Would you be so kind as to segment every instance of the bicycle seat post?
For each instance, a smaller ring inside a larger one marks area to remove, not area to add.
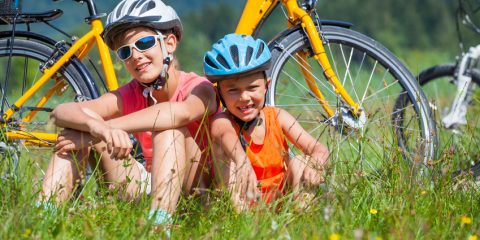
[[[98,19],[103,17],[107,15],[104,13],[97,13],[96,4],[95,6],[94,0],[74,0],[80,3],[86,3],[88,8],[89,14],[90,16],[86,18],[85,19],[86,22],[90,24],[92,20]]]

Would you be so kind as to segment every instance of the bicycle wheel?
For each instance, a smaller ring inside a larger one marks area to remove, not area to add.
[[[435,127],[430,117],[426,99],[411,74],[395,56],[377,42],[353,30],[332,26],[322,26],[321,33],[327,55],[334,70],[348,93],[360,105],[364,115],[359,118],[353,117],[323,75],[323,69],[312,56],[308,38],[301,29],[297,30],[282,38],[273,41],[270,45],[272,52],[272,66],[270,74],[272,80],[267,97],[267,103],[285,109],[298,119],[301,125],[322,143],[327,145],[331,153],[331,160],[353,162],[355,166],[360,166],[360,173],[377,172],[384,162],[392,163],[398,157],[425,164],[433,157],[435,140]],[[328,104],[335,112],[334,117],[328,117],[307,85],[302,74],[299,55],[307,53],[307,60],[317,84],[326,99]],[[414,103],[401,106],[396,105],[396,98],[403,93]]]
[[[439,149],[444,152],[461,156],[463,161],[453,161],[457,166],[453,169],[465,169],[472,166],[478,160],[478,154],[480,151],[480,127],[480,94],[478,86],[480,86],[480,71],[476,69],[472,69],[470,73],[472,77],[472,87],[467,91],[470,91],[465,119],[466,123],[453,125],[448,128],[441,120],[446,116],[453,104],[455,96],[457,90],[455,74],[456,68],[456,64],[445,64],[431,67],[421,72],[418,77],[421,86],[430,103],[435,122],[438,128],[439,144]]]
[[[49,114],[54,107],[60,103],[90,98],[95,95],[90,91],[85,82],[84,77],[77,69],[79,63],[73,60],[64,66],[20,108],[16,112],[11,119],[2,126],[2,138],[0,142],[2,157],[8,160],[12,159],[10,156],[19,152],[26,153],[30,152],[32,156],[38,159],[48,159],[51,154],[37,152],[42,149],[50,152],[51,148],[40,148],[38,143],[32,145],[30,141],[6,139],[4,134],[8,131],[15,130],[28,135],[33,132],[56,133],[59,129],[49,122]],[[23,93],[33,85],[35,81],[43,74],[40,66],[48,62],[54,51],[51,47],[41,43],[29,40],[21,39],[15,39],[13,46],[10,39],[0,39],[0,70],[1,76],[0,87],[2,98],[0,99],[2,116]],[[52,95],[45,104],[40,108],[35,107],[38,101],[48,95],[47,92],[55,87],[53,86],[62,86],[58,90],[52,91]],[[31,120],[26,122],[23,119],[33,110],[38,112]],[[14,169],[17,167],[15,163],[7,168],[2,166],[3,171],[8,171],[4,169]],[[12,56],[9,63],[10,49]],[[2,176],[9,173],[2,172]]]

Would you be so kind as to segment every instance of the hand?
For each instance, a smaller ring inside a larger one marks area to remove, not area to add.
[[[247,205],[253,202],[257,202],[261,198],[262,194],[259,187],[259,182],[249,160],[248,159],[237,165],[237,172],[236,177],[239,194],[239,199],[243,204]]]
[[[63,154],[72,151],[84,149],[92,145],[93,141],[93,137],[88,133],[75,130],[67,128],[61,131],[58,136],[54,148],[54,152],[58,154]]]
[[[132,143],[128,134],[128,133],[120,129],[116,129],[109,126],[104,122],[100,120],[93,120],[89,122],[90,134],[94,137],[106,143],[107,147],[107,150],[110,155],[112,159],[123,159],[128,157],[133,147]]]
[[[302,177],[302,181],[305,187],[308,188],[316,187],[320,185],[321,183],[325,182],[325,180],[323,176],[324,172],[323,164],[319,164],[320,161],[315,161],[316,159],[310,157],[308,158],[307,159],[307,164],[303,172]]]

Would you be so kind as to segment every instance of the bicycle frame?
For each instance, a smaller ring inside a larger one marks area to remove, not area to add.
[[[296,0],[248,0],[246,4],[236,29],[236,33],[251,35],[255,32],[260,24],[276,6],[282,3],[288,11],[288,26],[290,27],[300,23],[310,39],[315,58],[322,67],[325,75],[334,88],[336,93],[340,95],[346,104],[351,110],[355,114],[359,113],[360,107],[358,103],[355,103],[343,86],[334,72],[329,61],[315,24],[312,18],[308,12],[299,6]],[[45,69],[44,73],[31,88],[26,91],[5,113],[3,117],[3,121],[8,122],[16,111],[46,83],[71,57],[75,56],[81,60],[91,51],[93,45],[97,45],[104,73],[106,77],[106,83],[109,90],[115,90],[118,86],[110,54],[108,49],[100,35],[103,30],[103,24],[99,18],[94,18],[90,20],[91,30],[79,39],[63,54],[61,58],[50,67]],[[306,54],[301,56],[297,56],[302,64],[301,69],[308,85],[312,92],[316,97],[318,101],[329,117],[333,117],[336,113],[329,105],[325,98],[319,89],[315,80],[311,73],[311,66],[306,62]],[[26,140],[27,142],[42,146],[48,146],[48,143],[56,140],[57,135],[52,133],[29,132],[27,133],[20,131],[13,130],[6,133],[7,138],[13,140]],[[37,103],[36,107],[40,108],[47,102],[51,95],[66,85],[63,81],[57,81],[54,87],[48,91],[46,95]],[[35,116],[36,112],[32,111],[22,121],[27,122]]]
[[[333,85],[335,92],[341,96],[346,104],[350,107],[352,112],[356,115],[359,113],[360,105],[354,101],[342,85],[332,68],[315,24],[310,14],[298,5],[297,0],[247,0],[246,4],[236,29],[236,33],[241,34],[252,35],[257,29],[260,24],[277,5],[281,2],[287,11],[288,17],[288,27],[298,24],[300,24],[308,36],[314,53],[314,57],[322,67],[325,75],[329,82]],[[336,114],[326,101],[324,96],[319,89],[315,80],[311,73],[311,68],[306,60],[307,54],[296,57],[300,59],[302,71],[308,86],[317,99],[317,100],[330,118]]]
[[[22,107],[28,99],[30,99],[43,85],[53,77],[56,72],[74,56],[81,60],[86,57],[96,43],[98,49],[103,69],[106,79],[106,84],[109,90],[114,90],[118,88],[118,83],[116,78],[112,61],[109,51],[101,36],[103,29],[102,21],[98,18],[94,18],[90,20],[91,30],[75,42],[51,67],[45,69],[43,75],[36,81],[34,85],[30,88],[6,111],[3,117],[3,122],[8,122],[16,111]],[[26,144],[34,144],[40,146],[48,146],[50,142],[54,142],[58,135],[53,133],[31,132],[26,133],[22,131],[12,130],[6,132],[7,138],[11,140],[27,140]],[[41,108],[55,92],[59,91],[67,84],[63,81],[58,81],[39,101],[36,105],[37,108]],[[23,122],[29,122],[35,115],[37,111],[31,111],[27,116],[22,119]]]
[[[467,53],[463,54],[461,59],[456,68],[456,74],[455,76],[457,89],[453,103],[449,111],[446,115],[442,117],[442,123],[444,127],[449,128],[455,125],[466,125],[466,116],[467,108],[472,96],[472,87],[475,87],[472,83],[471,69],[475,67],[475,65],[480,57],[480,45],[474,46],[476,47],[471,47]]]

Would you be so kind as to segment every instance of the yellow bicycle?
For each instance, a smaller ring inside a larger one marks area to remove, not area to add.
[[[268,104],[284,108],[299,118],[299,122],[323,143],[327,144],[336,158],[358,163],[366,171],[376,169],[382,161],[391,161],[387,149],[398,149],[406,159],[426,164],[433,158],[436,135],[434,123],[431,119],[426,99],[412,75],[396,57],[380,44],[372,39],[351,29],[351,24],[345,22],[320,20],[315,9],[316,1],[278,0],[247,0],[236,30],[237,33],[255,35],[262,24],[277,6],[282,6],[286,17],[286,29],[268,43],[274,59],[269,73],[272,79],[267,98]],[[61,15],[62,10],[54,10],[44,13],[22,13],[9,6],[8,12],[0,14],[0,23],[9,24],[12,30],[0,32],[0,64],[2,100],[1,108],[4,137],[1,141],[5,147],[24,145],[49,146],[55,139],[56,128],[47,123],[48,113],[59,102],[96,98],[99,94],[98,84],[82,62],[93,46],[97,46],[108,89],[112,90],[118,87],[110,55],[100,36],[103,29],[101,18],[106,15],[97,13],[94,0],[73,0],[87,5],[90,15],[85,19],[92,29],[82,37],[71,39],[71,43],[53,40],[46,35],[16,30],[16,25],[40,22],[47,23]],[[396,104],[397,96],[404,96],[410,100],[408,104]],[[16,4],[19,0],[6,0],[5,3]]]

